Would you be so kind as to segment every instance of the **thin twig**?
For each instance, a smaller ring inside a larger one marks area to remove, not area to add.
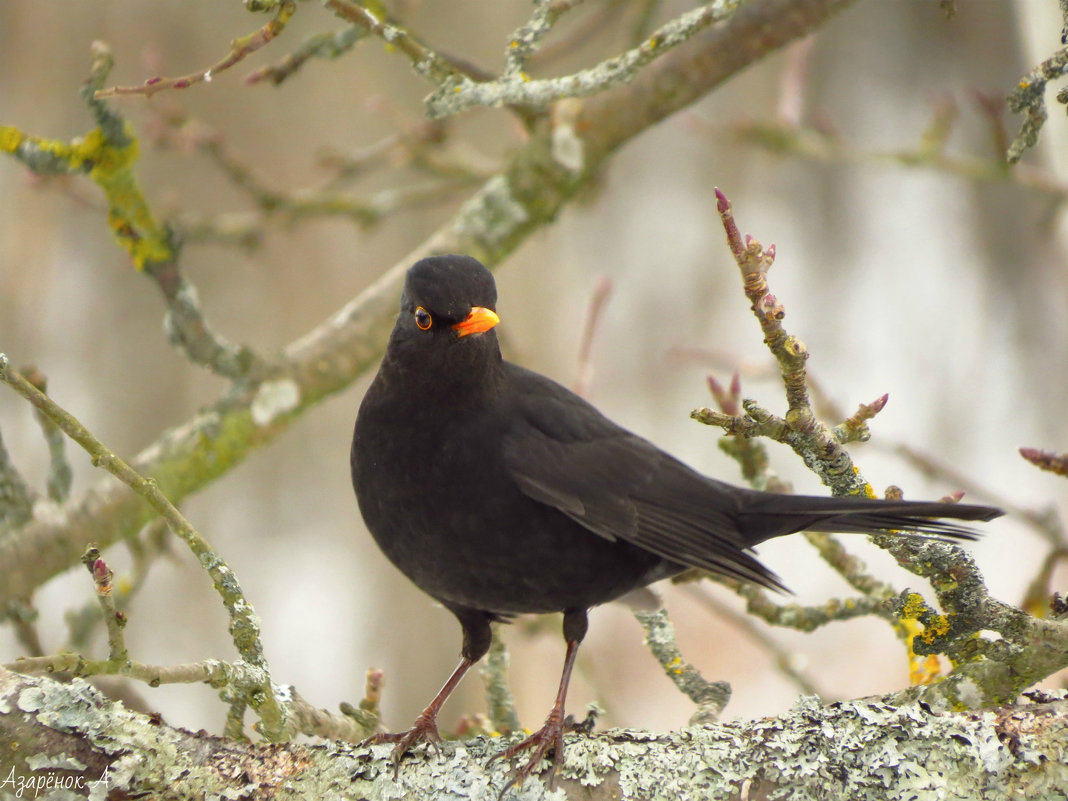
[[[146,500],[167,522],[172,532],[186,543],[210,577],[230,616],[230,631],[234,644],[249,670],[239,671],[246,683],[234,687],[235,694],[250,698],[250,703],[260,716],[267,736],[278,735],[284,724],[284,714],[278,698],[274,694],[260,636],[259,621],[251,605],[244,596],[236,577],[221,557],[159,490],[154,481],[141,476],[124,461],[108,449],[77,420],[10,367],[7,356],[0,352],[0,378],[53,421],[91,456],[95,466],[101,466]]]
[[[386,19],[380,19],[369,9],[355,0],[324,0],[324,6],[341,18],[365,29],[408,58],[416,71],[436,84],[440,84],[448,79],[462,76],[479,81],[487,79],[488,75],[470,64],[434,50],[405,28]]]
[[[726,620],[771,654],[780,672],[796,685],[801,692],[807,695],[817,695],[824,699],[831,700],[827,693],[819,688],[815,682],[807,673],[797,666],[797,661],[792,654],[755,623],[751,614],[741,614],[709,593],[705,587],[698,583],[690,582],[681,586],[683,592],[699,602],[718,617]]]
[[[229,54],[208,68],[175,78],[154,77],[147,80],[141,86],[116,86],[100,89],[95,92],[95,98],[100,99],[117,96],[141,95],[149,97],[158,92],[170,89],[185,89],[202,82],[210,83],[216,75],[230,68],[280,35],[295,12],[297,7],[294,0],[287,0],[278,4],[276,16],[252,34],[237,38],[231,41]]]
[[[1062,476],[1068,476],[1068,453],[1059,454],[1034,448],[1025,447],[1019,449],[1020,455],[1025,459],[1041,469]]]
[[[123,630],[126,624],[126,615],[117,609],[113,595],[113,573],[95,546],[90,546],[81,559],[93,578],[96,594],[96,598],[102,612],[108,634],[109,653],[108,660],[121,666],[128,664],[130,659],[125,642]]]
[[[72,471],[66,456],[65,440],[58,426],[39,410],[35,409],[35,417],[42,430],[49,452],[49,467],[47,481],[47,490],[49,498],[56,503],[64,503],[69,497],[72,484]],[[27,367],[21,371],[30,382],[42,392],[47,392],[47,381],[45,376],[33,367]]]
[[[582,397],[587,397],[592,384],[594,370],[592,359],[592,349],[594,337],[598,328],[604,308],[611,294],[612,288],[611,278],[602,275],[596,282],[590,298],[580,340],[578,354],[578,367],[574,387],[575,393]]]

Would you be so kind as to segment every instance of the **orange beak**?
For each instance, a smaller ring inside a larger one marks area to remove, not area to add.
[[[466,318],[450,327],[461,337],[490,330],[500,322],[498,315],[490,309],[482,307],[473,307]]]

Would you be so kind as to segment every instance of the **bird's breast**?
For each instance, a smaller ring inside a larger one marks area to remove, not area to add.
[[[440,407],[428,415],[400,404],[364,405],[358,418],[352,452],[353,481],[362,514],[375,541],[388,559],[422,590],[442,601],[500,613],[549,612],[598,604],[641,586],[662,560],[623,542],[614,542],[589,531],[554,508],[526,497],[508,472],[503,456],[503,428],[493,422],[503,418],[489,409],[468,409],[445,415]]]

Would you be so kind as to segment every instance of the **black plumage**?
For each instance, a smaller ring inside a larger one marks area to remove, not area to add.
[[[949,539],[973,539],[971,529],[940,519],[986,521],[1000,514],[998,509],[972,505],[784,495],[744,489],[703,476],[655,446],[611,422],[587,402],[550,379],[503,360],[496,337],[496,287],[491,273],[473,257],[441,256],[418,261],[408,272],[399,315],[379,370],[359,409],[351,451],[352,479],[364,521],[383,552],[410,580],[457,615],[463,630],[462,659],[454,674],[409,731],[377,738],[396,742],[395,759],[418,740],[437,740],[436,713],[464,673],[490,646],[490,622],[525,613],[563,612],[567,655],[557,700],[544,727],[505,755],[530,751],[530,761],[514,775],[525,778],[549,750],[560,756],[565,692],[577,646],[586,632],[586,610],[692,566],[780,590],[781,582],[749,550],[767,539],[803,530],[876,533],[903,530]]]

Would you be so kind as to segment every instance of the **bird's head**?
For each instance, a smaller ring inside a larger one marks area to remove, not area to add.
[[[500,361],[499,348],[493,328],[501,321],[494,310],[497,296],[495,282],[489,270],[474,258],[461,255],[430,256],[417,262],[407,272],[400,311],[386,355],[405,366],[427,374],[455,373],[458,380],[461,372],[478,371],[487,361]]]

